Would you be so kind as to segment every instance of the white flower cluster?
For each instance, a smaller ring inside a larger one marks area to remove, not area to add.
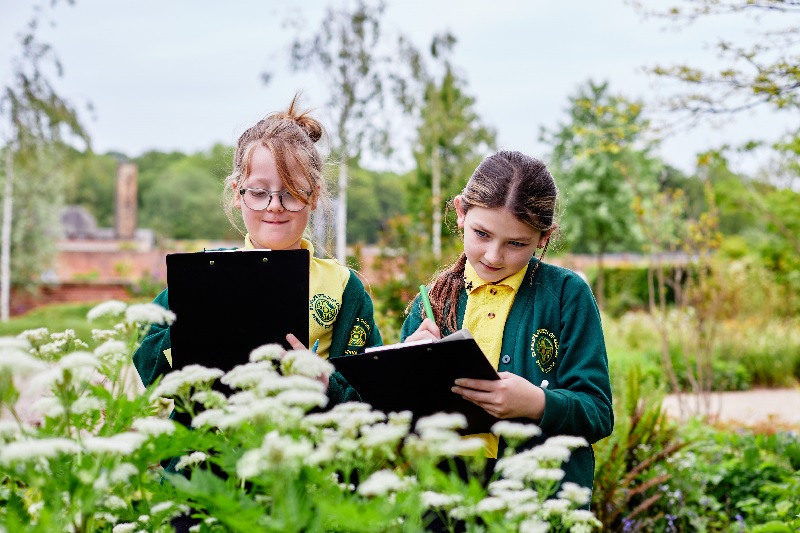
[[[264,436],[262,444],[259,448],[247,451],[236,464],[237,475],[242,479],[251,479],[271,470],[283,470],[294,471],[302,465],[305,458],[311,451],[313,446],[310,442],[304,439],[296,439],[282,435],[277,431],[272,431]]]
[[[23,377],[35,374],[46,369],[47,365],[43,362],[30,355],[28,351],[31,346],[27,340],[20,338],[0,337],[0,374]]]
[[[200,365],[189,365],[181,369],[168,373],[159,384],[151,393],[151,400],[154,401],[161,397],[173,397],[178,396],[183,393],[187,393],[191,387],[209,384],[221,377],[224,373],[218,369],[207,368]]]
[[[373,497],[384,496],[391,493],[402,492],[412,487],[416,484],[416,480],[413,476],[401,477],[391,470],[380,470],[372,474],[363,482],[358,486],[357,490],[358,494],[368,497]]]
[[[132,305],[125,310],[125,322],[132,325],[134,324],[143,325],[159,324],[170,325],[175,321],[176,317],[173,312],[153,303],[148,303],[144,304],[138,304]]]
[[[87,318],[90,322],[105,317],[110,317],[114,318],[122,316],[128,307],[126,303],[115,300],[109,300],[99,304],[90,310],[87,314]]]
[[[333,365],[310,350],[293,350],[288,352],[281,358],[281,369],[284,375],[299,375],[311,378],[316,378],[322,375],[329,376],[333,373],[334,369]]]

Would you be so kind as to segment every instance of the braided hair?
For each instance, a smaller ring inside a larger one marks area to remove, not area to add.
[[[543,233],[552,232],[557,229],[556,212],[558,189],[552,176],[542,161],[515,151],[500,151],[485,158],[476,169],[460,195],[465,213],[472,206],[487,208],[506,208],[520,221]],[[435,276],[429,295],[437,324],[441,324],[451,331],[457,330],[457,303],[464,285],[465,266],[468,258],[463,252],[458,259]],[[539,263],[537,262],[529,277],[532,284]],[[549,243],[549,237],[539,259],[543,258]]]

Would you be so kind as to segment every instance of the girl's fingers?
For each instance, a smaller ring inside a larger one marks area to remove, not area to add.
[[[286,340],[294,350],[303,350],[307,349],[305,345],[297,339],[292,333],[286,335]]]

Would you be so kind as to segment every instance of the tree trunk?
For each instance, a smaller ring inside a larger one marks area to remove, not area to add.
[[[432,157],[432,249],[434,256],[437,260],[441,258],[442,251],[441,242],[441,222],[442,218],[441,197],[441,180],[440,161],[439,146],[433,148]]]
[[[2,223],[2,227],[0,231],[0,263],[0,321],[8,322],[10,314],[10,286],[11,282],[10,265],[10,261],[12,225],[13,191],[13,153],[8,145],[6,151],[5,165],[6,169],[6,178],[4,190]]]
[[[347,198],[347,159],[346,152],[343,150],[339,166],[338,189],[338,194],[336,214],[336,258],[342,265],[346,265],[346,244]]]

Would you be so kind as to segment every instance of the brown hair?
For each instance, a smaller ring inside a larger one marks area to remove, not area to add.
[[[249,175],[253,150],[258,146],[264,146],[270,150],[274,158],[279,176],[285,188],[294,195],[302,199],[307,205],[327,207],[330,203],[330,197],[323,173],[323,159],[315,144],[325,134],[322,125],[310,115],[310,110],[299,111],[299,95],[296,94],[287,110],[270,114],[246,130],[238,139],[234,152],[232,173],[224,179],[223,202],[226,215],[233,226],[243,233],[239,217],[235,216],[234,198],[240,185]],[[303,194],[299,191],[310,191],[311,195]],[[291,169],[301,169],[299,173]]]
[[[465,213],[470,207],[496,208],[505,207],[520,221],[543,233],[557,231],[556,211],[558,189],[552,176],[542,161],[515,151],[500,151],[485,158],[476,169],[460,195]],[[429,294],[436,321],[452,331],[457,330],[457,303],[464,285],[464,271],[467,259],[463,252],[460,257],[436,276]],[[538,267],[538,262],[529,275],[531,284]],[[549,243],[549,238],[539,259],[543,258]]]

